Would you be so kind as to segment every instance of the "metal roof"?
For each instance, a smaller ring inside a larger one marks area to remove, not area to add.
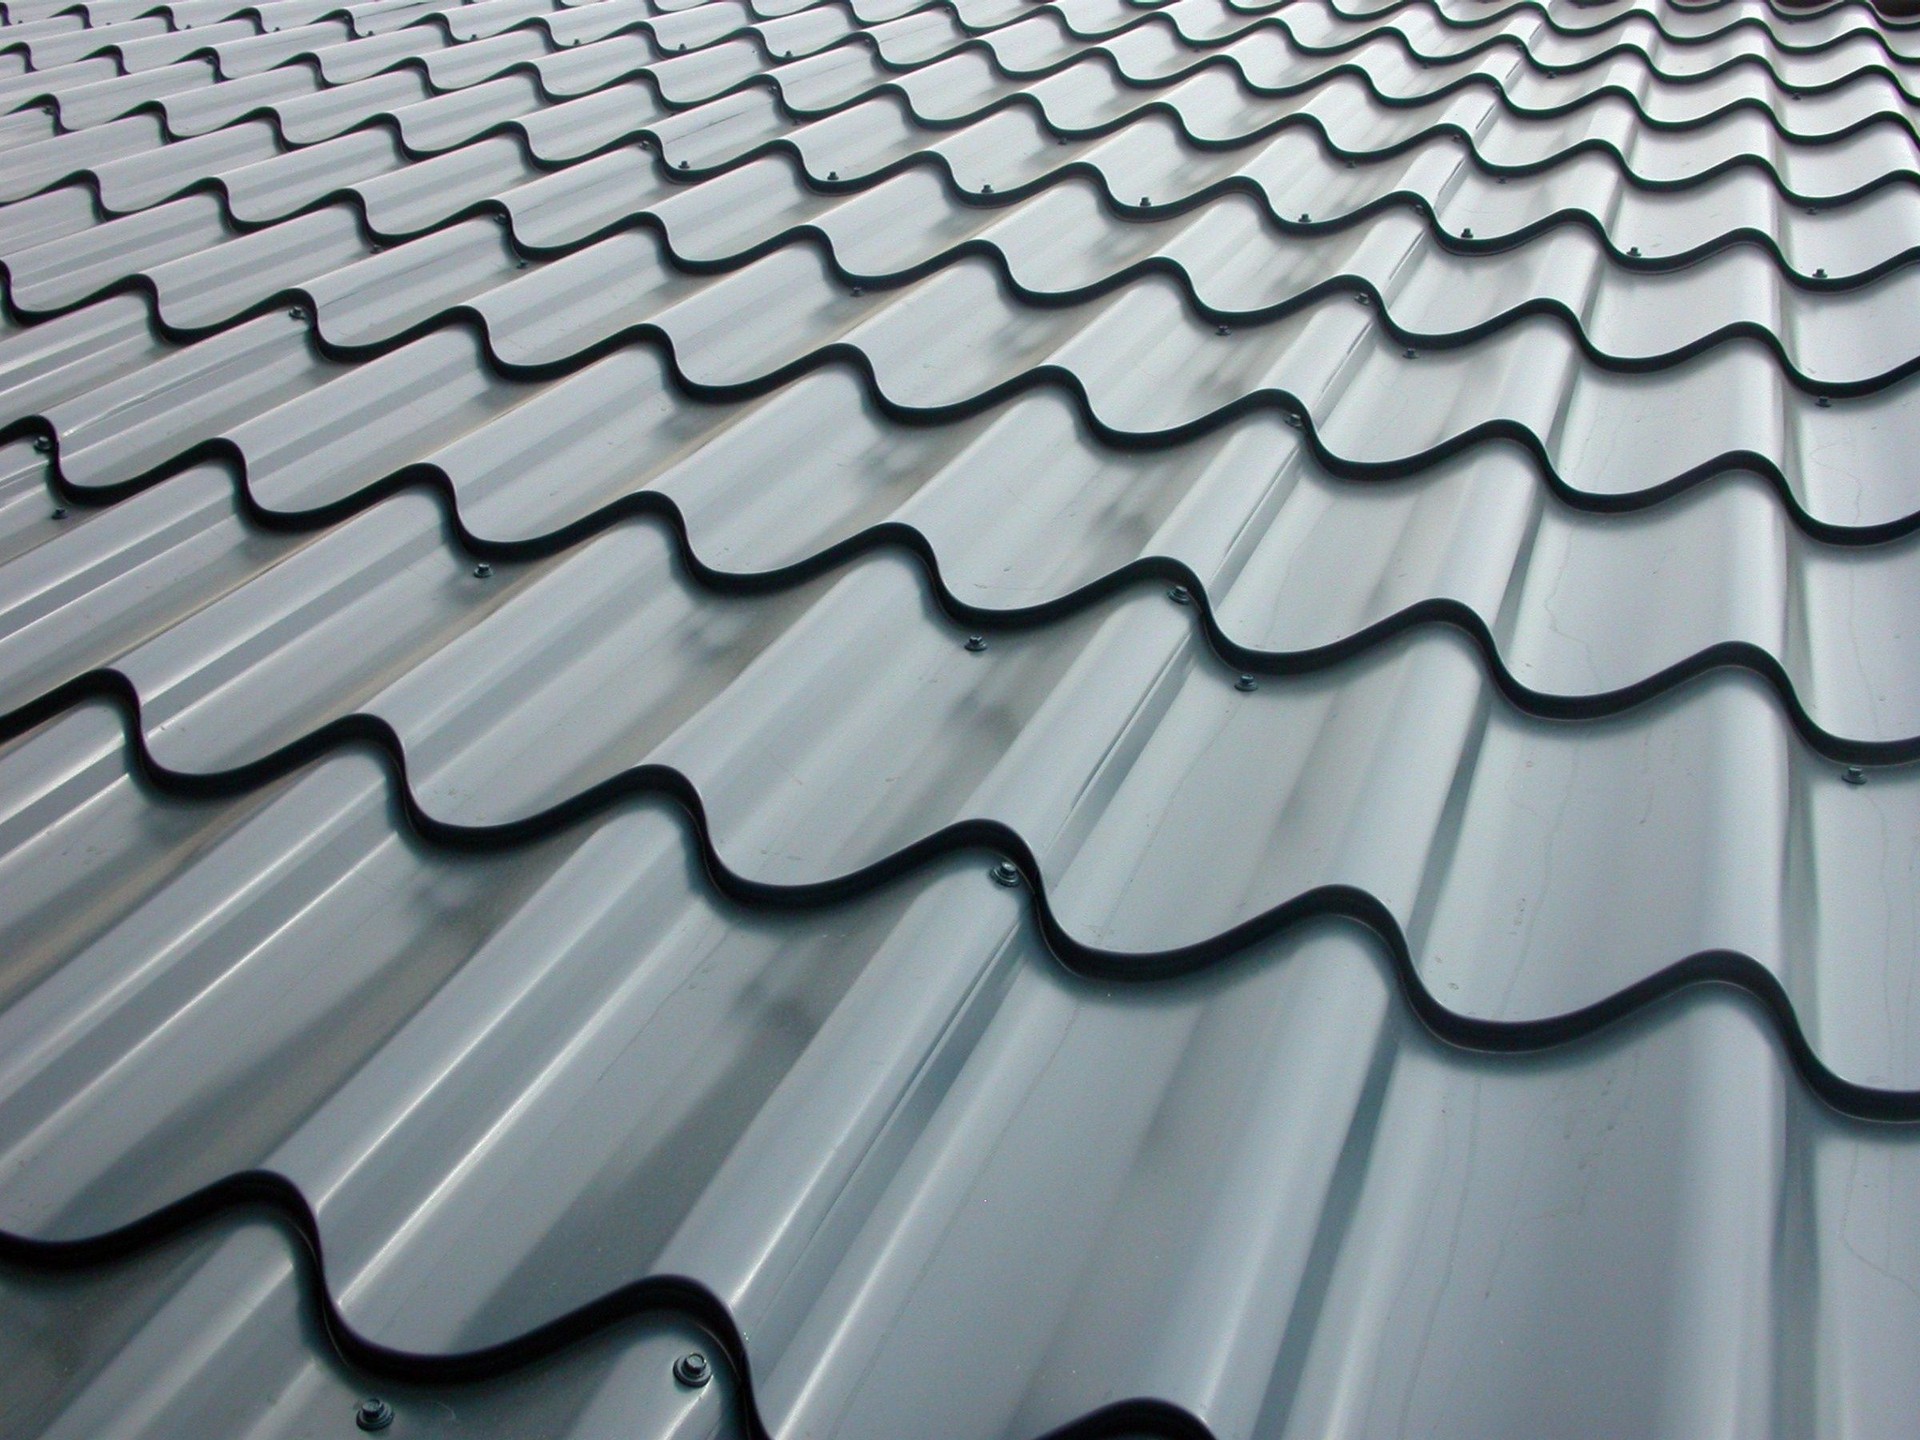
[[[1920,1401],[1920,406],[1920,32],[1860,5],[1282,0],[706,0],[7,2],[0,65],[0,1432],[12,1437],[345,1436],[377,1395],[397,1436],[1206,1437],[1908,1435]]]

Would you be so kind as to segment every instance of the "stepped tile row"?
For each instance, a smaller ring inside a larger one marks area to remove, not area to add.
[[[1863,5],[1682,4],[795,0],[19,2],[0,15],[0,1429],[37,1436],[342,1433],[371,1393],[398,1406],[395,1433],[1025,1439],[1905,1433],[1918,1374],[1920,667],[1915,423],[1916,35]],[[705,1389],[673,1378],[688,1349],[714,1362]]]

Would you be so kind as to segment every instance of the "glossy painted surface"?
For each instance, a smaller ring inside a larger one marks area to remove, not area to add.
[[[389,3],[8,4],[0,66],[0,1434],[343,1436],[377,1393],[401,1435],[944,1436],[1903,1436],[1920,1410],[1920,540],[1915,33],[1864,7],[1234,3]],[[692,1348],[718,1372],[703,1388],[673,1378]]]

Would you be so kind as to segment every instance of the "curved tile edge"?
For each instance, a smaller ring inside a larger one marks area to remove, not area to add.
[[[1920,1090],[1865,1085],[1836,1073],[1817,1053],[1781,980],[1753,956],[1730,949],[1707,949],[1682,956],[1590,1004],[1563,1013],[1518,1020],[1489,1019],[1452,1010],[1439,999],[1419,974],[1405,930],[1393,912],[1369,890],[1342,883],[1316,885],[1205,939],[1158,951],[1120,951],[1092,945],[1070,932],[1053,907],[1037,856],[1015,828],[995,819],[956,820],[859,868],[823,880],[789,883],[758,880],[733,869],[720,854],[700,791],[684,771],[651,762],[626,769],[535,814],[484,826],[453,823],[428,813],[412,791],[403,740],[386,720],[362,713],[342,716],[253,761],[217,773],[174,770],[156,759],[146,743],[139,696],[130,678],[109,668],[74,678],[0,719],[0,745],[84,703],[106,704],[117,713],[133,769],[158,794],[202,802],[247,793],[343,749],[370,751],[378,757],[395,804],[410,831],[431,847],[467,853],[499,852],[548,838],[640,796],[668,801],[684,816],[691,845],[710,884],[724,898],[752,908],[810,909],[839,904],[880,889],[943,857],[970,852],[1001,855],[1017,874],[997,871],[995,880],[1027,888],[1033,921],[1051,956],[1071,973],[1109,983],[1145,984],[1199,971],[1309,921],[1343,920],[1371,934],[1386,954],[1397,990],[1419,1023],[1443,1045],[1488,1054],[1523,1054],[1570,1046],[1700,985],[1716,984],[1741,992],[1759,1007],[1792,1068],[1814,1098],[1852,1120],[1920,1124]]]
[[[233,1173],[116,1230],[80,1239],[44,1240],[0,1229],[0,1263],[38,1272],[69,1273],[134,1258],[236,1212],[266,1213],[288,1233],[300,1282],[298,1289],[317,1326],[342,1361],[371,1378],[429,1385],[477,1381],[515,1372],[583,1342],[623,1322],[646,1315],[668,1315],[693,1325],[723,1354],[737,1388],[741,1426],[748,1440],[775,1440],[759,1405],[747,1340],[727,1304],[697,1278],[670,1274],[649,1275],[629,1282],[518,1336],[478,1349],[452,1353],[413,1352],[382,1344],[359,1333],[342,1313],[328,1283],[323,1234],[312,1204],[291,1180],[269,1169]],[[1186,1408],[1157,1398],[1139,1397],[1108,1403],[1034,1440],[1098,1440],[1150,1436],[1157,1440],[1217,1440],[1212,1429]]]

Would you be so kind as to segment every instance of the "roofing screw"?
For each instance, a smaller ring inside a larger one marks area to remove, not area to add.
[[[1354,298],[1355,302],[1363,306],[1368,306],[1371,302],[1371,298],[1367,292],[1363,291],[1359,291],[1354,294]]]
[[[1627,252],[1629,256],[1637,257],[1641,255],[1640,247],[1636,246],[1630,246]]]
[[[839,178],[837,170],[829,170],[827,177],[828,181],[838,181]]]
[[[1220,336],[1227,336],[1231,334],[1231,330],[1229,326],[1225,324],[1218,324],[1215,333]]]
[[[490,564],[486,562],[478,562],[473,568],[474,577],[483,579],[491,577],[493,572]]]
[[[685,1387],[698,1388],[705,1386],[711,1378],[711,1367],[706,1355],[695,1350],[682,1356],[674,1362],[673,1374],[676,1381]]]
[[[1406,347],[1403,352],[1404,358],[1411,359],[1416,359],[1418,355],[1417,349],[1410,347]]]
[[[522,270],[528,267],[528,261],[522,257],[517,257],[515,263],[515,268]]]
[[[1813,272],[1813,278],[1822,279],[1827,278],[1827,271],[1823,268],[1816,268]]]
[[[309,315],[303,306],[293,306],[287,312],[288,318],[298,323],[303,323],[307,321]]]
[[[1815,403],[1817,408],[1830,408],[1831,401],[1829,397],[1824,396],[1817,397]]]
[[[1292,428],[1301,429],[1304,423],[1301,415],[1295,412],[1288,411],[1284,413],[1285,423]]]
[[[983,183],[981,189],[982,195],[989,195],[993,193],[993,186],[989,183]]]
[[[1180,585],[1175,585],[1168,590],[1167,598],[1174,603],[1180,605],[1186,605],[1191,603],[1191,594],[1187,587]]]
[[[1299,216],[1299,221],[1302,223],[1310,223],[1310,216],[1309,212],[1301,212]]]
[[[849,292],[850,296],[855,297],[860,297],[864,295],[864,288],[860,286],[852,286]]]
[[[1817,207],[1809,205],[1805,208],[1805,213],[1809,215],[1816,215],[1818,212]]]
[[[360,1430],[372,1432],[386,1429],[394,1420],[394,1411],[388,1403],[379,1397],[367,1397],[359,1402],[355,1411],[355,1423]]]
[[[39,436],[33,440],[33,448],[36,452],[44,454],[52,452],[52,443],[49,437]]]
[[[1863,768],[1857,765],[1847,767],[1843,773],[1843,780],[1850,785],[1858,786],[1866,784],[1866,776]]]
[[[1471,240],[1474,238],[1472,228],[1463,228],[1461,235],[1462,240]]]
[[[1496,177],[1496,184],[1500,185],[1504,185],[1508,183],[1506,176]]]
[[[689,162],[683,158],[678,164],[678,168],[683,171],[689,169]]]
[[[1150,205],[1150,201],[1148,196],[1142,195],[1139,202],[1141,207],[1146,207]]]
[[[988,872],[995,883],[1007,888],[1016,887],[1021,881],[1021,871],[1010,861],[1001,861]]]
[[[1345,168],[1350,169],[1356,168],[1356,162],[1351,159],[1345,160]]]
[[[965,649],[972,653],[982,653],[988,648],[988,643],[982,635],[974,634],[969,636],[965,644]]]
[[[1245,693],[1250,693],[1258,689],[1258,683],[1252,675],[1243,673],[1237,679],[1235,685],[1236,690]]]
[[[68,517],[68,511],[66,507],[62,506],[54,506],[51,512],[51,518],[56,521],[63,520]]]

